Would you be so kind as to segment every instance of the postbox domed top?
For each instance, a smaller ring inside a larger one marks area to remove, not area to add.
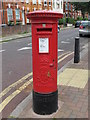
[[[55,18],[59,19],[63,17],[63,14],[58,12],[50,11],[44,10],[40,11],[42,10],[38,11],[29,12],[27,15],[28,20],[29,19],[36,18],[47,18],[45,17],[50,18]]]

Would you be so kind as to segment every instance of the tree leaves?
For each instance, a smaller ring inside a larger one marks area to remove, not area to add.
[[[85,12],[88,12],[90,15],[90,1],[88,2],[72,2],[73,6],[74,4],[75,10],[81,10],[83,16],[84,18]]]

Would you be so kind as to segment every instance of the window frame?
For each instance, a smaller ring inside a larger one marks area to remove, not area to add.
[[[47,6],[47,0],[44,0],[44,6]]]
[[[65,10],[68,10],[68,4],[66,2],[65,6]]]
[[[20,19],[20,9],[16,8],[15,10],[16,20],[21,20]],[[16,14],[17,9],[19,12],[19,14]],[[19,16],[18,19],[17,18],[17,16]]]
[[[38,0],[38,4],[41,5],[41,0]]]
[[[8,17],[8,22],[13,19],[13,12],[12,8],[7,8],[7,15]],[[8,11],[8,10],[12,10],[10,11]],[[10,18],[11,16],[11,20]],[[9,15],[8,13],[9,12]]]
[[[33,0],[33,5],[36,5],[37,3],[37,1],[35,0]]]
[[[51,0],[49,0],[49,6],[51,6]]]

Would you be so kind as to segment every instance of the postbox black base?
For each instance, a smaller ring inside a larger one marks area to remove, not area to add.
[[[53,113],[57,111],[58,107],[58,89],[57,91],[47,94],[41,94],[33,91],[33,111],[38,114],[43,115],[48,115]]]

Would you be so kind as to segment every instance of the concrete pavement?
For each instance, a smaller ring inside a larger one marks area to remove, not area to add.
[[[21,34],[13,35],[5,37],[0,38],[0,42],[5,42],[18,39],[25,38],[31,36],[31,33],[24,33],[26,34]]]
[[[37,114],[33,112],[32,107],[32,96],[30,93],[29,101],[26,106],[24,106],[23,111],[21,109],[21,114],[20,112],[17,117],[17,112],[15,114],[15,110],[11,115],[11,116],[19,118],[88,118],[88,51],[86,51],[86,52],[81,59],[80,63],[77,64],[72,62],[64,71],[60,72],[60,75],[59,73],[57,82],[58,86],[58,108],[57,112],[50,115],[37,115]],[[20,111],[21,108],[19,108]],[[24,105],[26,104],[22,104]]]

